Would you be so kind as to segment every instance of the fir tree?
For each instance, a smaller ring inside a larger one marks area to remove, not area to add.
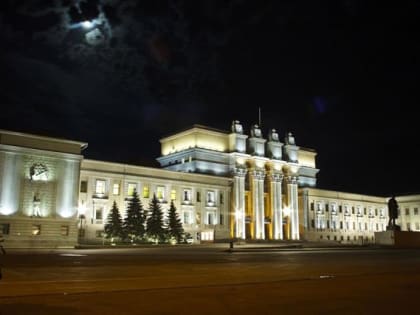
[[[164,241],[166,238],[166,231],[164,227],[163,220],[163,213],[160,205],[155,195],[154,195],[149,205],[149,216],[147,220],[146,231],[147,235],[157,241]]]
[[[132,241],[135,239],[140,239],[144,237],[145,231],[145,215],[143,207],[141,202],[135,189],[134,189],[132,197],[129,201],[127,208],[126,216],[124,220],[123,229],[125,235],[129,237]]]
[[[106,238],[112,238],[116,237],[121,238],[123,237],[122,220],[119,210],[115,201],[114,200],[112,208],[108,215],[107,220],[107,222],[104,227],[104,231],[106,236]]]
[[[184,233],[183,227],[175,206],[172,200],[170,206],[170,207],[168,215],[168,224],[167,228],[168,236],[176,239],[177,243],[180,243],[183,237]]]

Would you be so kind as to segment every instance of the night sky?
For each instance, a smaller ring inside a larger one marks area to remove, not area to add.
[[[92,1],[0,0],[0,34],[2,43],[0,62],[2,76],[0,128],[89,142],[89,147],[83,152],[86,158],[129,163],[147,166],[157,166],[155,159],[160,153],[159,138],[194,124],[202,124],[229,131],[232,120],[239,119],[248,134],[251,125],[258,122],[258,108],[261,108],[263,132],[266,136],[268,128],[276,128],[281,136],[292,130],[298,145],[317,150],[318,188],[383,196],[393,194],[420,193],[420,128],[418,110],[419,105],[420,1],[297,1],[162,1],[98,0]],[[94,25],[83,25],[85,20],[91,21]]]

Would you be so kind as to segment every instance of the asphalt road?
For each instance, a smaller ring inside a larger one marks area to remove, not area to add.
[[[0,282],[0,315],[31,314],[217,314],[391,314],[404,312],[419,313],[420,305],[420,250],[407,249],[353,248],[268,248],[239,246],[232,252],[227,251],[228,245],[209,245],[203,246],[165,247],[126,249],[57,250],[39,250],[35,251],[9,250],[7,255],[0,257],[4,277]]]

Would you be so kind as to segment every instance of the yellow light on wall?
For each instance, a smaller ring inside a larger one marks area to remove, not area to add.
[[[236,162],[237,160],[237,164],[242,165],[246,164],[245,163],[245,159],[243,158],[237,158]]]
[[[289,207],[285,207],[284,209],[283,207],[283,212],[285,216],[289,216],[290,215],[290,211],[291,212]]]
[[[260,160],[256,160],[256,162],[255,162],[257,167],[262,168],[264,167],[264,162]]]

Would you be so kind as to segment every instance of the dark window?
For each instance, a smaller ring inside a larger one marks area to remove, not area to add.
[[[315,222],[313,218],[311,221],[311,227],[314,228],[315,228]]]
[[[201,195],[199,191],[198,190],[196,196],[197,202],[201,202]]]
[[[325,206],[325,211],[328,212],[329,210],[329,206],[327,203]]]
[[[342,213],[342,206],[340,204],[339,208],[339,212]]]
[[[310,210],[313,211],[314,209],[314,205],[313,201],[310,205]]]
[[[80,188],[80,192],[86,193],[87,191],[87,181],[81,181]]]
[[[344,222],[340,221],[340,229],[343,229],[343,223]]]
[[[220,193],[220,204],[223,204],[224,202],[223,193]]]
[[[352,210],[352,214],[356,213],[355,212],[355,209],[353,205]]]
[[[327,221],[327,229],[331,228],[330,227],[330,223],[328,219]]]
[[[3,235],[8,235],[10,231],[10,224],[6,223],[2,223],[1,225],[0,223],[0,232],[1,230]]]
[[[368,214],[367,213],[367,209],[365,207],[364,209],[364,215]]]
[[[224,224],[224,218],[223,214],[220,214],[219,224],[222,225]]]

